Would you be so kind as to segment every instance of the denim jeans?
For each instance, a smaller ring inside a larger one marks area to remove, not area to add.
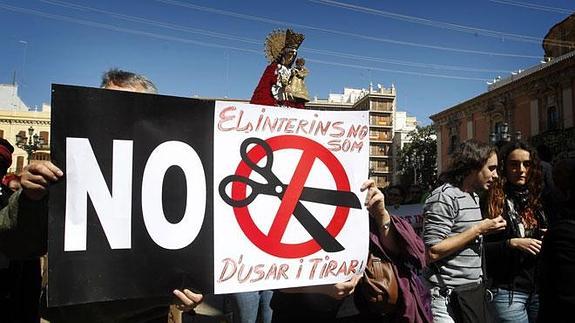
[[[454,323],[454,315],[453,310],[449,303],[447,298],[440,294],[440,287],[431,287],[431,309],[434,323]]]
[[[271,323],[272,311],[270,307],[270,302],[273,292],[268,290],[264,291],[248,292],[227,295],[226,304],[226,310],[233,312],[233,322],[236,323]],[[260,320],[258,320],[258,312],[259,314]]]
[[[539,299],[537,294],[533,293],[528,293],[517,291],[510,292],[509,290],[497,288],[492,290],[494,296],[493,303],[499,323],[500,322],[532,323],[536,322],[539,308]]]

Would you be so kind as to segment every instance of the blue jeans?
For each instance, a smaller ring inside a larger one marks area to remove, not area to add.
[[[454,313],[452,307],[449,303],[447,298],[440,294],[440,287],[435,286],[431,288],[431,309],[434,323],[454,323]]]
[[[517,291],[513,291],[513,293],[509,290],[497,288],[492,290],[493,294],[494,294],[493,303],[499,322],[530,323],[536,322],[539,308],[539,299],[537,294],[533,293],[528,293]]]
[[[254,323],[258,322],[265,323],[271,323],[272,311],[270,307],[270,303],[273,292],[268,290],[264,291],[248,292],[226,295],[226,310],[233,312],[233,323]],[[258,321],[258,313],[260,318]]]

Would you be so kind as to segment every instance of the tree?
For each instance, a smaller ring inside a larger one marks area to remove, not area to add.
[[[437,166],[436,162],[437,148],[436,132],[432,125],[422,127],[417,126],[415,130],[411,131],[409,135],[412,141],[404,145],[399,154],[399,167],[398,171],[402,174],[402,184],[406,186],[412,184],[419,184],[424,190],[428,190],[435,186],[437,175]]]

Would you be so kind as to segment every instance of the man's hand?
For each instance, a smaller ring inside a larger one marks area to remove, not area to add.
[[[367,190],[366,198],[364,203],[367,208],[376,221],[380,225],[389,222],[390,218],[388,213],[385,207],[385,199],[383,193],[378,189],[373,180],[366,180],[361,187],[361,191]]]
[[[501,215],[497,217],[492,219],[485,219],[481,221],[478,225],[479,234],[488,234],[501,231],[505,229],[506,225],[506,222]]]
[[[182,302],[176,306],[180,311],[187,312],[194,310],[203,300],[204,296],[202,294],[198,294],[193,292],[188,289],[184,289],[183,291],[175,289],[173,292],[176,297]]]
[[[542,241],[540,240],[529,238],[513,238],[509,240],[509,246],[511,247],[533,255],[536,255],[540,253],[542,244]]]
[[[23,192],[30,200],[41,200],[47,193],[48,186],[52,183],[58,181],[59,178],[63,176],[63,172],[57,167],[49,161],[39,161],[25,167],[22,172],[21,181]]]

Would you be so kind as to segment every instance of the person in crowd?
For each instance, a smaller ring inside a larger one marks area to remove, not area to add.
[[[555,220],[555,201],[554,203],[555,187],[553,177],[553,167],[552,163],[553,159],[553,154],[551,150],[548,146],[544,144],[539,144],[536,148],[540,161],[542,174],[543,185],[541,195],[541,199],[545,213],[550,224]]]
[[[523,141],[513,141],[503,146],[500,152],[500,171],[502,175],[488,193],[488,216],[492,218],[503,216],[508,225],[505,230],[486,237],[486,253],[487,275],[492,282],[493,302],[497,317],[500,322],[535,322],[538,310],[539,256],[544,232],[547,226],[547,221],[541,202],[541,193],[543,184],[540,164],[536,151]]]
[[[10,199],[8,207],[4,208],[6,214],[0,212],[0,222],[7,218],[30,230],[39,231],[34,234],[23,234],[11,229],[11,233],[25,239],[28,245],[35,246],[28,249],[40,250],[34,254],[38,256],[44,254],[46,250],[47,212],[47,194],[49,186],[59,180],[64,174],[58,167],[49,161],[40,161],[26,166],[22,172],[21,179],[22,190],[13,194]],[[53,323],[68,322],[166,322],[168,313],[168,305],[156,299],[144,299],[117,301],[58,307],[58,308],[45,308],[46,302],[45,297],[41,302],[43,315]],[[121,90],[144,93],[157,94],[157,89],[151,81],[141,75],[116,69],[113,69],[104,74],[102,81],[102,89]],[[194,293],[187,289],[182,290],[174,290],[174,294],[181,302],[178,308],[184,311],[192,311],[203,299],[203,295]],[[19,249],[10,246],[6,248],[11,252],[25,253]],[[27,306],[38,308],[37,297],[35,302],[29,302]],[[6,247],[5,243],[0,246]]]
[[[370,213],[370,252],[377,256],[391,260],[398,283],[399,299],[395,309],[390,313],[376,313],[366,308],[361,292],[362,284],[357,288],[361,290],[355,294],[355,298],[357,306],[360,312],[358,322],[432,322],[432,317],[429,291],[425,286],[419,274],[426,264],[426,256],[424,243],[409,222],[400,217],[390,215],[386,208],[385,199],[378,190],[371,187],[374,181],[368,181],[362,188],[369,189],[366,204]]]
[[[156,87],[146,76],[114,68],[109,70],[103,75],[100,87],[105,89],[125,91],[142,93],[155,94],[159,93]]]
[[[332,285],[313,286],[287,289],[275,291],[271,304],[273,311],[273,323],[307,321],[320,322],[380,322],[384,320],[392,322],[431,322],[431,316],[428,293],[417,275],[416,270],[423,268],[425,261],[425,256],[423,243],[415,233],[409,223],[400,218],[391,215],[386,211],[384,195],[376,186],[374,181],[368,180],[362,186],[361,191],[367,191],[365,203],[370,215],[370,248],[379,248],[379,252],[383,253],[389,256],[396,268],[396,277],[399,283],[400,297],[396,311],[387,317],[381,313],[374,313],[368,312],[361,301],[356,298],[357,308],[349,311],[353,315],[339,318],[342,307],[347,301],[351,301],[353,306],[353,295],[361,276],[357,275],[348,281]]]
[[[481,253],[481,236],[504,230],[507,222],[500,216],[490,219],[483,219],[480,209],[478,192],[484,191],[493,186],[498,177],[497,170],[498,161],[495,147],[472,140],[462,142],[453,155],[450,168],[440,176],[440,181],[444,183],[435,189],[427,199],[424,208],[423,238],[426,248],[428,267],[425,276],[431,288],[432,301],[431,305],[434,322],[455,322],[455,318],[460,315],[449,300],[449,296],[455,287],[471,284],[481,284],[483,275]]]
[[[417,184],[412,184],[408,186],[407,195],[405,199],[404,204],[418,204],[422,203],[422,198],[423,192],[421,186]]]
[[[232,312],[233,323],[254,323],[258,322],[263,323],[270,323],[272,319],[272,310],[270,306],[270,302],[272,297],[273,291],[269,290],[264,290],[262,291],[236,293],[225,295],[224,302],[224,309],[228,312]]]
[[[386,205],[391,206],[395,208],[399,208],[401,204],[403,204],[405,196],[405,192],[403,188],[399,185],[391,185],[393,186],[389,186],[384,190],[384,194],[386,201]]]
[[[575,255],[575,198],[575,159],[565,159],[556,162],[553,169],[553,176],[556,189],[558,208],[557,221],[551,224],[542,243],[541,260],[540,303],[538,322],[571,322],[575,300]]]
[[[37,209],[43,207],[42,205],[32,205],[20,191],[14,191],[5,185],[4,180],[0,188],[0,238],[0,321],[9,323],[16,322],[39,322],[38,301],[41,287],[40,258],[46,251],[47,245],[47,219],[45,215],[37,213]],[[12,163],[13,146],[6,139],[0,139],[0,176],[4,176]],[[13,210],[18,208],[24,211],[20,217],[11,216]]]
[[[20,181],[20,176],[17,175],[13,173],[4,176],[2,180],[2,184],[12,190],[13,192],[17,191],[21,188]]]

